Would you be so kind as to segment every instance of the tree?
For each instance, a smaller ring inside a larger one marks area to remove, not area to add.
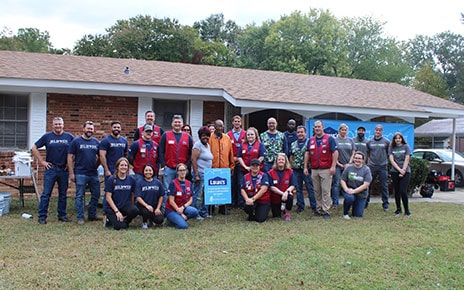
[[[436,96],[447,99],[449,99],[450,94],[448,89],[447,84],[440,73],[433,70],[432,63],[428,63],[422,67],[421,71],[418,72],[414,80],[413,84],[413,88],[420,91]]]
[[[26,51],[27,52],[53,52],[53,47],[50,41],[50,37],[48,31],[41,32],[38,28],[20,28],[15,36],[12,31],[5,27],[0,34],[0,49],[3,50]]]

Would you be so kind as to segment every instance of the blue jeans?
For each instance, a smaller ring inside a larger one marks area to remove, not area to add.
[[[266,173],[271,169],[272,169],[272,167],[274,164],[274,162],[269,162],[263,161],[263,172]]]
[[[315,210],[316,208],[316,202],[313,185],[311,176],[311,172],[309,169],[309,175],[304,174],[302,169],[294,169],[293,171],[295,176],[297,180],[296,192],[297,196],[297,202],[296,204],[298,208],[304,208],[305,204],[303,190],[303,181],[304,183],[307,191],[311,209]]]
[[[352,208],[352,216],[357,217],[362,217],[367,199],[368,198],[359,198],[358,194],[348,194],[343,190],[342,189],[342,193],[344,197],[343,210],[343,214],[348,216],[350,208]]]
[[[46,219],[48,214],[49,203],[51,195],[55,182],[59,183],[58,184],[58,207],[57,205],[58,218],[62,218],[66,217],[67,197],[68,181],[69,177],[69,173],[63,169],[57,167],[53,167],[46,170],[44,174],[43,192],[40,198],[40,201],[38,209],[38,219]]]
[[[335,172],[333,176],[332,183],[332,205],[337,206],[339,205],[340,185],[340,181],[342,172],[343,172],[343,168],[336,166],[336,168]]]
[[[77,215],[77,220],[84,220],[84,213],[85,191],[87,184],[90,189],[91,197],[90,202],[88,208],[88,218],[96,218],[96,213],[99,200],[100,196],[100,183],[98,175],[93,176],[81,175],[75,175],[76,185],[76,189],[75,208]]]
[[[197,184],[197,182],[193,182],[193,193],[192,197],[193,203],[192,201],[192,206],[199,210],[199,212],[200,216],[205,217],[208,215],[208,211],[206,205],[205,207],[204,188],[204,174],[201,173],[199,174],[200,180]]]
[[[242,171],[239,163],[235,163],[234,173],[231,178],[232,188],[232,204],[236,206],[242,206],[244,205],[244,201],[242,196],[241,195],[242,174]]]
[[[369,189],[370,193],[372,189],[372,186],[378,175],[379,179],[379,183],[381,188],[381,193],[382,205],[384,209],[388,209],[389,205],[389,201],[388,200],[389,196],[388,187],[388,171],[386,166],[384,167],[369,167],[371,171],[372,177],[372,181]],[[369,198],[368,196],[367,202],[369,202]]]
[[[188,224],[186,220],[179,214],[175,211],[171,210],[167,210],[166,212],[166,216],[167,220],[173,224],[177,229],[186,229],[188,228]],[[189,219],[197,217],[199,215],[199,211],[194,207],[192,206],[188,206],[184,211],[184,213],[187,217]]]

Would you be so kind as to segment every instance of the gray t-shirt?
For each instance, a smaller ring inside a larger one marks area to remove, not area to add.
[[[394,147],[394,148],[389,147],[389,155],[393,155],[394,159],[394,160],[398,165],[399,167],[403,168],[404,163],[406,156],[410,156],[411,155],[411,151],[409,145],[405,144],[402,144],[404,145]],[[397,169],[392,166],[391,167],[391,172],[398,172]],[[407,172],[411,172],[410,166],[408,163]]]
[[[369,141],[365,138],[362,140],[359,139],[358,136],[357,136],[352,139],[355,145],[355,151],[359,151],[365,154],[366,157],[367,155],[367,141]]]
[[[344,139],[339,136],[338,135],[335,139],[337,146],[339,154],[338,158],[338,162],[342,164],[346,164],[350,161],[352,154],[355,149],[355,146],[353,140],[349,138],[344,138]]]
[[[205,147],[201,142],[202,141],[198,141],[194,143],[193,148],[194,149],[200,150],[200,154],[197,160],[197,166],[200,177],[204,175],[204,169],[207,168],[211,168],[212,164],[213,156],[210,150],[210,146],[208,142]]]
[[[377,140],[374,138],[370,139],[367,143],[368,165],[370,167],[386,167],[388,163],[388,150],[390,142],[387,138],[383,137]]]
[[[372,182],[372,177],[371,172],[368,166],[364,165],[360,168],[356,168],[354,164],[350,164],[347,168],[345,168],[340,179],[345,181],[348,187],[354,189],[360,186],[365,182]],[[368,188],[356,195],[360,198],[367,198],[368,194]]]

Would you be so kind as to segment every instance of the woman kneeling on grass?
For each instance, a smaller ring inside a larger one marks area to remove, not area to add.
[[[135,196],[136,200],[136,204],[143,219],[142,224],[142,229],[148,229],[148,223],[152,223],[154,227],[156,225],[161,225],[164,221],[164,216],[161,207],[163,203],[165,191],[162,184],[157,178],[153,176],[155,171],[153,166],[150,164],[146,164],[142,170],[144,177],[145,178],[141,180],[136,182]]]
[[[344,197],[343,211],[343,218],[347,220],[350,219],[349,211],[352,206],[352,215],[355,217],[362,217],[367,199],[369,185],[372,180],[371,170],[364,164],[365,156],[362,152],[356,152],[354,156],[354,163],[345,168],[342,174],[341,179],[342,192]]]
[[[135,188],[135,182],[134,178],[128,175],[129,167],[129,161],[123,157],[116,162],[116,168],[115,173],[106,180],[104,190],[106,193],[106,201],[103,209],[106,214],[106,221],[105,226],[109,226],[110,223],[115,230],[126,229],[133,218],[137,216],[139,212],[136,206],[132,204],[132,199]]]
[[[187,220],[191,218],[195,218],[199,217],[199,210],[191,205],[193,201],[192,196],[192,189],[191,182],[186,179],[187,167],[185,164],[181,163],[176,166],[177,178],[173,179],[169,185],[168,200],[166,204],[166,217],[168,221],[178,229],[187,229],[188,225]]]
[[[248,220],[253,221],[262,222],[266,221],[270,207],[270,195],[268,191],[269,184],[268,175],[260,171],[260,159],[253,159],[250,163],[250,172],[245,175],[242,182],[241,194],[245,202],[244,210],[248,215]]]
[[[290,212],[293,206],[293,197],[297,182],[292,170],[291,165],[285,153],[278,153],[277,156],[276,161],[273,167],[268,173],[270,180],[270,196],[272,216],[280,218],[282,213],[285,213],[284,220],[286,221],[290,221]]]

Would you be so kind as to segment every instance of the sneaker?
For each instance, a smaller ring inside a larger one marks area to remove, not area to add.
[[[286,213],[284,219],[286,221],[290,221],[291,219],[290,213]]]
[[[346,215],[343,215],[343,219],[348,220],[350,220],[350,216],[348,214],[344,214]]]
[[[304,210],[304,208],[302,207],[298,207],[297,212],[296,210],[297,214],[298,214],[302,213]]]
[[[383,209],[386,213],[389,209],[388,205],[383,205]]]
[[[64,222],[71,222],[70,218],[69,220],[66,216],[64,217],[62,217],[58,218],[59,221]]]
[[[198,221],[201,222],[205,219],[199,215],[196,217],[197,222]]]
[[[106,217],[105,220],[104,227],[107,228],[111,227],[111,223],[109,219]]]
[[[79,219],[77,222],[78,225],[84,225],[85,221],[83,219]]]
[[[329,213],[325,213],[323,216],[323,219],[326,220],[330,220],[330,218],[331,218]]]
[[[404,214],[407,216],[411,216],[412,215],[411,212],[408,211]]]
[[[47,223],[46,219],[40,219],[39,218],[38,223],[42,225],[48,224]]]
[[[322,214],[317,211],[318,210],[313,210],[313,215],[316,216],[321,216]]]
[[[394,216],[398,216],[403,212],[401,210],[396,210],[394,214],[396,215]]]
[[[141,226],[143,230],[144,229],[148,229],[148,224],[146,222],[142,222]]]

